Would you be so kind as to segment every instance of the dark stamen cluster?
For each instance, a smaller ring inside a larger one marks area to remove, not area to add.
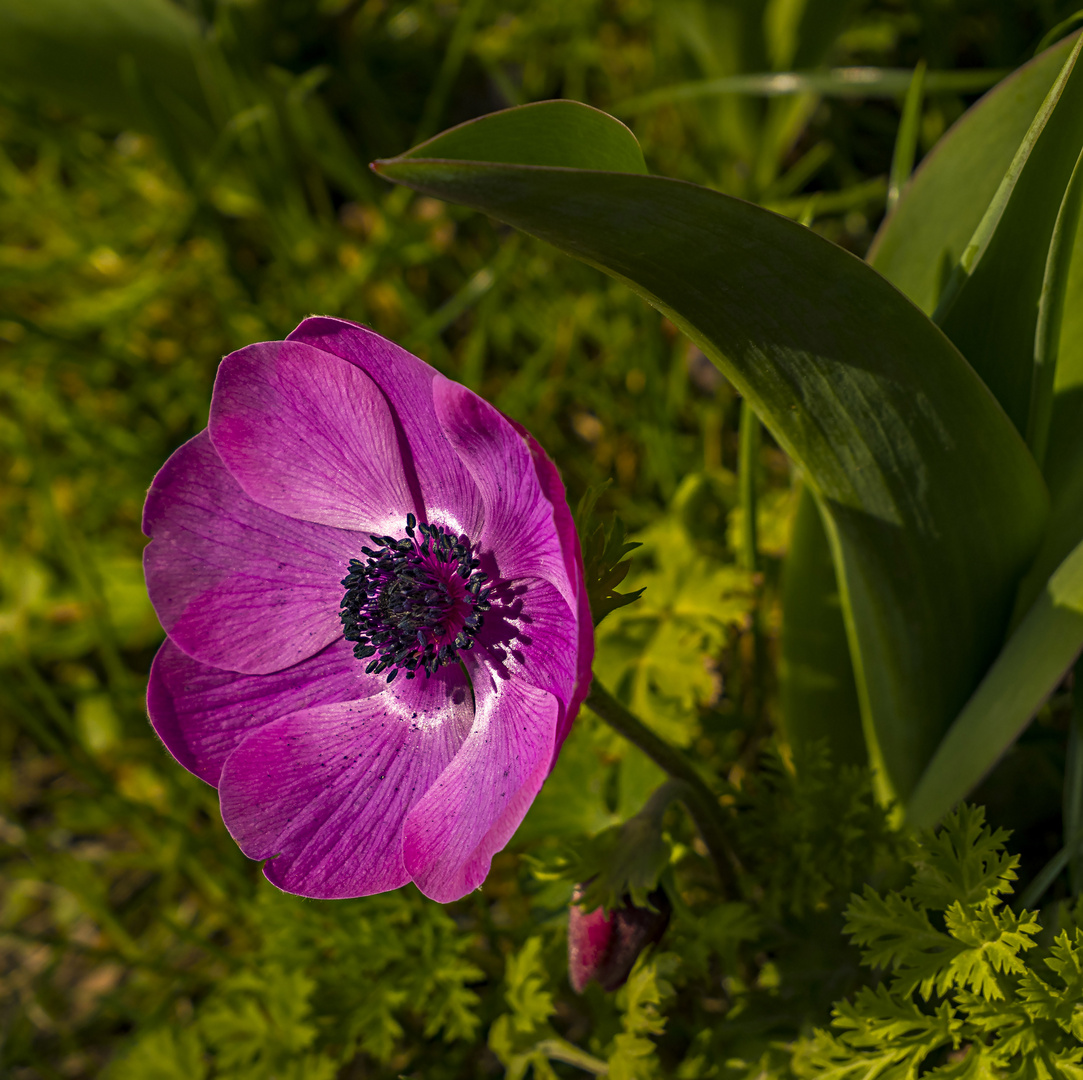
[[[371,659],[365,671],[378,674],[390,669],[386,680],[390,683],[402,669],[409,680],[422,670],[428,676],[444,665],[458,661],[458,650],[469,650],[491,604],[487,578],[465,537],[457,538],[443,526],[418,523],[413,514],[407,514],[405,539],[369,534],[375,548],[361,548],[366,560],[350,559],[348,576],[340,582],[346,590],[340,613],[346,639],[355,643],[354,654],[358,659]]]

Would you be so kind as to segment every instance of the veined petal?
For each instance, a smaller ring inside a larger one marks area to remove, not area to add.
[[[354,365],[299,341],[256,343],[226,357],[219,368],[211,403],[209,426],[212,442],[240,486],[258,503],[286,515],[334,527],[381,534],[400,529],[407,513],[416,511],[416,501],[408,483],[398,436],[387,401],[373,381]]]
[[[442,903],[458,899],[479,886],[488,873],[493,855],[504,847],[520,823],[549,772],[560,709],[557,698],[516,678],[500,682],[479,677],[484,669],[477,667],[474,682],[476,709],[473,727],[455,758],[407,816],[405,831],[405,866],[424,895]]]
[[[507,580],[530,576],[540,577],[553,583],[574,609],[577,599],[568,571],[554,516],[554,507],[542,488],[529,448],[523,438],[499,411],[464,387],[438,375],[434,383],[435,410],[442,429],[480,489],[485,509],[485,525],[478,539],[480,549],[491,551],[496,560],[496,577]]]
[[[475,650],[467,655],[476,658],[483,656],[484,662],[496,670],[498,678],[517,678],[553,694],[564,704],[571,702],[577,683],[578,619],[566,601],[552,584],[536,577],[502,584],[496,588],[497,603],[486,615],[484,624],[477,636]]]
[[[576,589],[578,634],[576,650],[576,682],[561,721],[554,750],[553,764],[577,714],[590,689],[595,645],[593,623],[586,586],[581,546],[564,488],[557,468],[534,437],[514,421],[510,421],[525,439],[530,450],[542,488],[554,508],[554,517],[569,577]]]
[[[254,503],[242,490],[221,461],[205,430],[181,447],[169,459],[153,480],[144,510],[143,531],[152,538],[143,555],[148,591],[164,630],[183,652],[207,664],[249,674],[265,674],[289,667],[319,651],[342,634],[338,611],[343,592],[340,582],[350,559],[365,540],[364,536],[287,517]]]
[[[294,666],[268,675],[245,675],[205,665],[189,657],[168,639],[161,647],[151,667],[147,696],[148,714],[156,732],[176,761],[211,785],[217,787],[224,761],[250,732],[290,714],[316,706],[355,700],[383,691],[385,679],[364,673],[364,664],[354,658],[351,644],[340,638],[320,652]]]
[[[471,710],[469,690],[459,670],[414,680],[359,701],[321,706],[284,717],[251,733],[228,758],[221,774],[220,791],[223,821],[248,857],[272,860],[263,868],[268,880],[285,891],[322,899],[363,896],[396,888],[410,880],[403,858],[403,822],[458,751],[470,726]]]
[[[419,517],[433,524],[441,524],[472,537],[479,536],[485,515],[479,490],[458,456],[452,453],[437,422],[433,402],[433,380],[438,374],[435,369],[400,347],[364,327],[340,318],[312,317],[303,321],[289,336],[288,340],[302,342],[347,360],[365,372],[385,394],[392,411],[403,456],[420,500]]]

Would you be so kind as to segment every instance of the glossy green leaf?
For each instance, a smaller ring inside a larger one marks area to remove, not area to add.
[[[982,779],[1030,720],[1083,649],[1083,543],[1079,544],[1049,579],[1046,586],[949,731],[916,788],[907,806],[907,820],[915,826],[932,825]]]
[[[783,619],[779,673],[782,722],[788,740],[795,745],[826,739],[835,763],[862,763],[868,759],[842,607],[831,550],[814,497],[806,487],[799,498],[782,584]]]
[[[1026,431],[1033,374],[1035,332],[1049,246],[1064,192],[1083,144],[1083,64],[1076,62],[1083,51],[1083,37],[1079,37],[1060,74],[1036,115],[994,197],[954,271],[934,317],[986,383],[1020,431]]]
[[[902,186],[899,202],[880,227],[867,260],[929,314],[934,310],[946,279],[979,224],[1032,121],[1068,56],[1073,42],[1063,41],[1001,82],[959,120],[926,157],[910,181]],[[827,544],[811,494],[804,492],[790,548],[783,598],[783,662],[780,691],[784,725],[790,731],[815,733],[843,746],[857,725],[849,691],[840,690],[853,684],[852,664],[844,643],[842,607],[829,601],[838,591],[833,563],[822,556]],[[1054,513],[1043,547],[1034,572],[1028,575],[1030,598],[1038,594],[1053,569],[1083,533],[1075,531],[1074,521],[1061,522],[1054,492]],[[1063,434],[1073,425],[1062,421],[1053,425],[1060,438],[1051,456],[1062,457]],[[1065,335],[1070,336],[1075,312],[1065,312]],[[1080,316],[1078,338],[1083,350],[1083,320]],[[1058,396],[1055,414],[1065,414]],[[1083,506],[1083,482],[1079,482],[1080,498]],[[1083,411],[1077,420],[1083,432]]]
[[[471,142],[478,160],[453,160],[442,137],[376,167],[383,176],[434,196],[466,204],[531,233],[625,281],[677,323],[726,373],[805,474],[822,504],[841,582],[862,703],[875,734],[885,787],[904,797],[997,651],[1017,580],[1038,544],[1046,512],[1045,486],[1024,444],[972,370],[936,327],[871,268],[808,230],[757,207],[695,185],[645,175],[509,163],[512,131],[516,145],[532,145],[531,130],[551,130],[538,105],[475,121]],[[577,148],[575,163],[590,160],[591,146]],[[615,143],[622,126],[612,119]]]
[[[779,681],[782,724],[791,741],[804,742],[820,738],[828,740],[835,761],[856,762],[868,758],[835,569],[814,496],[805,488],[801,493],[783,579],[782,602],[783,621]],[[908,87],[896,139],[887,194],[888,214],[896,206],[913,169],[924,98],[926,68],[923,62],[916,67]]]
[[[98,113],[138,129],[161,128],[160,118],[167,117],[169,129],[200,145],[209,146],[213,131],[197,65],[197,52],[202,41],[197,23],[182,7],[164,0],[6,0],[0,7],[0,64],[7,84],[43,92],[79,110]]]
[[[1078,219],[1083,188],[1081,169],[1078,165],[1061,211],[1067,226],[1051,247],[1047,300],[1052,312],[1048,320],[1040,320],[1036,359],[1054,368],[1042,374],[1053,376],[1052,399],[1049,405],[1049,431],[1047,448],[1038,441],[1053,509],[1043,543],[1018,592],[1014,621],[1021,619],[1053,570],[1083,536],[1083,230]],[[1040,418],[1042,402],[1040,398],[1033,411]],[[1045,388],[1036,378],[1036,389],[1040,395]],[[1041,362],[1035,372],[1043,372]],[[1035,428],[1040,433],[1040,419]]]
[[[557,100],[530,104],[489,115],[483,124],[469,121],[452,128],[410,150],[396,160],[406,163],[417,158],[514,164],[524,166],[545,166],[641,173],[647,172],[641,148],[630,130],[606,114],[572,101]]]
[[[962,116],[920,164],[895,209],[880,228],[868,255],[868,261],[928,314],[935,310],[948,274],[960,258],[995,193],[1033,119],[1063,65],[1074,42],[1064,40],[1005,79]]]
[[[1064,193],[1050,241],[1039,304],[1035,338],[1033,379],[1027,428],[1027,441],[1039,465],[1045,464],[1055,389],[1055,379],[1065,308],[1070,299],[1068,291],[1074,244],[1083,208],[1083,150],[1081,150]]]
[[[1076,40],[1061,41],[990,92],[957,123],[922,164],[896,210],[883,224],[870,252],[870,262],[929,312],[935,307],[950,267],[958,261],[1022,143]],[[1019,623],[1056,568],[1083,537],[1083,245],[1077,229],[1062,311],[1049,447],[1044,467],[1053,507],[1040,551],[1020,586],[1012,625]],[[923,798],[949,805],[966,795],[982,774],[944,768],[923,783]],[[1014,704],[1015,714],[1023,723],[1038,710],[1058,676],[1016,682],[1018,693],[1031,696]],[[1018,735],[1018,728],[1012,723],[1002,726],[999,743],[991,726],[986,732],[985,751],[994,762]],[[935,783],[943,784],[943,790],[933,793]]]

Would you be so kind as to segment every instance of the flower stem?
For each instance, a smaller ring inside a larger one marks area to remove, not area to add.
[[[757,524],[757,477],[759,466],[761,439],[761,425],[759,419],[746,400],[742,400],[739,427],[739,495],[742,514],[738,559],[741,567],[753,573],[759,570]]]
[[[599,717],[641,750],[673,779],[680,782],[680,790],[675,794],[684,804],[695,824],[716,868],[725,892],[732,895],[736,893],[735,872],[739,865],[726,837],[727,822],[716,797],[687,758],[649,729],[607,690],[595,676],[586,703]]]

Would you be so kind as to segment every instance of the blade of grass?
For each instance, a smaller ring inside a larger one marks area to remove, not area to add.
[[[420,142],[434,133],[439,125],[445,109],[449,92],[466,56],[475,25],[484,5],[484,0],[467,0],[460,9],[442,62],[425,103],[414,137],[414,142]]]
[[[898,201],[903,187],[912,173],[915,158],[925,91],[926,65],[923,59],[915,68],[905,99],[892,159],[886,205],[886,212],[891,213]]]
[[[895,69],[872,67],[845,67],[818,71],[768,72],[736,75],[673,85],[613,104],[609,110],[616,116],[632,116],[668,104],[729,94],[764,96],[790,95],[810,92],[833,97],[866,97],[895,98],[907,93],[913,80],[911,69]],[[988,89],[1010,73],[1007,69],[973,69],[960,71],[927,71],[924,82],[926,93],[972,93]]]

